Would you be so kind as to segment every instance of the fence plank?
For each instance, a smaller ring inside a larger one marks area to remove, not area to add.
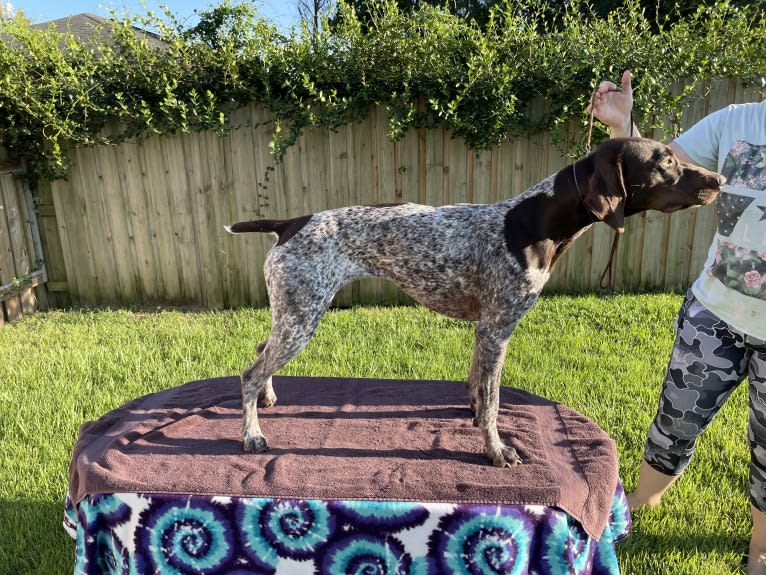
[[[34,201],[28,181],[16,178],[16,191],[19,204],[20,214],[22,224],[23,236],[22,242],[25,246],[30,274],[39,274],[34,276],[35,281],[31,293],[32,311],[49,309],[49,304],[46,286],[47,278],[40,234],[40,226],[34,206]],[[33,278],[28,275],[28,280]]]
[[[48,182],[38,181],[36,185],[37,205],[37,215],[43,256],[45,261],[48,282],[45,287],[49,307],[63,306],[70,303],[67,269],[62,246],[63,240],[59,233],[58,221],[54,203],[52,185]],[[52,287],[65,286],[61,292],[55,292]]]
[[[666,215],[655,211],[646,212],[644,223],[644,233],[641,254],[639,286],[643,289],[654,290],[662,287],[667,265],[667,251],[666,247],[669,233],[668,219]]]
[[[473,203],[491,203],[492,183],[491,184],[492,171],[492,153],[486,149],[481,151],[469,152],[472,156],[472,168],[473,176],[472,181]]]
[[[463,141],[449,134],[444,138],[449,151],[444,154],[449,158],[448,170],[449,188],[449,204],[466,203],[471,203],[471,196],[469,186],[469,160],[471,153],[466,147]]]
[[[226,157],[225,140],[216,134],[208,132],[199,150],[200,158],[205,176],[203,184],[205,189],[204,208],[200,213],[203,217],[199,225],[211,247],[206,253],[206,258],[213,258],[205,261],[203,268],[208,270],[204,273],[214,274],[206,280],[206,285],[211,301],[219,302],[215,307],[224,307],[230,305],[227,276],[229,242],[233,237],[226,232],[224,226],[235,222],[231,216],[230,201],[232,195],[230,175],[226,169]],[[250,186],[256,188],[255,183]]]
[[[427,205],[438,206],[444,204],[444,176],[445,172],[444,155],[444,129],[431,129],[425,131],[425,137],[423,140],[425,147],[425,195],[423,203]]]
[[[165,167],[162,150],[161,138],[152,136],[142,140],[138,150],[144,181],[145,196],[150,223],[149,233],[152,240],[154,258],[158,265],[158,291],[162,300],[174,303],[180,302],[181,290],[176,252],[176,238],[170,206],[169,190],[165,180]]]
[[[103,173],[99,165],[99,158],[107,152],[106,148],[101,149],[93,148],[83,148],[77,151],[84,163],[90,166],[89,170],[80,170],[75,180],[73,188],[77,194],[83,197],[84,217],[78,224],[82,225],[87,222],[85,228],[89,237],[89,243],[93,254],[96,277],[95,299],[86,303],[95,303],[99,300],[118,302],[117,288],[114,265],[114,257],[113,238],[111,232],[107,213],[108,207],[104,207],[104,188]]]
[[[195,136],[176,135],[162,139],[161,147],[165,164],[165,181],[170,199],[171,219],[175,238],[174,244],[177,260],[180,285],[180,303],[202,302],[201,278],[198,255],[199,242],[195,225],[197,207],[190,197],[189,183],[187,175],[189,169],[188,160],[184,155],[183,138]]]
[[[497,162],[496,175],[497,173],[496,189],[495,194],[497,198],[495,201],[505,200],[513,196],[513,184],[515,149],[516,147],[515,142],[506,142],[498,147],[496,156]]]
[[[132,231],[131,220],[126,196],[123,192],[120,175],[125,173],[125,168],[118,163],[119,159],[115,147],[109,147],[104,150],[110,153],[99,153],[100,178],[103,184],[103,190],[100,196],[107,224],[110,231],[113,265],[115,276],[115,299],[123,304],[143,299],[143,295],[136,287],[141,284],[140,275],[137,270],[135,235]]]
[[[4,249],[8,249],[10,245],[9,236],[7,229],[7,225],[5,221],[5,208],[0,198],[0,283],[4,283],[4,279],[7,275],[3,270],[3,258],[4,260],[3,251]],[[6,321],[7,305],[5,301],[0,301],[0,329],[4,326]],[[0,160],[4,160],[4,149],[0,147]]]
[[[9,176],[0,176],[0,185],[2,188],[0,195],[0,285],[4,285],[13,281],[17,277],[13,258],[12,243],[13,231],[9,229],[8,216],[11,209],[7,203],[4,193]],[[22,317],[22,305],[20,295],[13,295],[2,303],[7,319],[12,322],[17,321]],[[2,310],[0,310],[0,315],[3,315]]]
[[[119,170],[119,188],[124,200],[133,275],[136,294],[141,301],[149,302],[160,300],[162,295],[158,286],[158,275],[161,269],[157,261],[153,235],[153,224],[148,209],[145,184],[140,155],[140,141],[117,147],[115,163]],[[124,300],[128,294],[121,294]]]
[[[620,243],[616,269],[616,288],[624,292],[630,285],[639,285],[641,276],[642,250],[645,234],[646,212],[625,219],[625,228],[630,227],[630,233],[623,233],[620,239]]]
[[[27,241],[20,202],[21,187],[12,176],[0,176],[0,191],[2,195],[12,257],[13,279],[22,280],[33,271],[32,260],[29,255],[28,246],[32,245]],[[22,312],[25,314],[34,312],[36,308],[36,299],[31,287],[20,291],[18,297]]]
[[[99,279],[87,224],[89,220],[84,194],[87,190],[80,180],[80,172],[91,169],[85,162],[86,156],[74,150],[69,180],[55,180],[51,185],[57,219],[69,286],[74,304],[93,304],[102,301],[97,295]]]
[[[220,308],[224,303],[220,262],[218,245],[220,233],[224,231],[222,226],[216,226],[217,222],[214,204],[214,186],[210,169],[209,158],[214,155],[215,149],[214,143],[209,140],[214,134],[208,133],[201,137],[186,136],[182,138],[191,203],[195,206],[193,221],[197,246],[197,254],[200,276],[201,298],[205,307]]]
[[[420,148],[419,144],[420,136],[419,131],[415,130],[409,130],[405,135],[401,141],[402,179],[402,197],[404,202],[423,203],[425,193],[421,197],[420,190],[421,171],[420,164]],[[425,167],[423,164],[423,173]]]

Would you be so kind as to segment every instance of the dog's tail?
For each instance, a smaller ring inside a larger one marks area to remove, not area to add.
[[[271,232],[280,234],[280,230],[284,225],[287,222],[283,220],[255,220],[257,221],[239,222],[228,226],[224,226],[227,232],[233,234],[237,234],[255,232],[260,232],[267,233]]]
[[[287,220],[259,220],[244,222],[239,222],[228,226],[224,226],[227,232],[234,234],[249,233],[255,232],[262,233],[275,233],[279,239],[277,245],[282,245],[305,226],[313,216],[310,215]]]

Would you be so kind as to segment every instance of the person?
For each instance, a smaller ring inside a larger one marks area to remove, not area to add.
[[[747,568],[749,575],[766,575],[766,387],[766,102],[730,105],[708,115],[668,145],[680,161],[696,164],[720,173],[727,179],[717,200],[717,229],[703,269],[688,291],[678,314],[674,345],[660,394],[657,412],[649,429],[636,488],[627,498],[631,509],[657,505],[691,460],[697,438],[705,431],[724,402],[746,377],[749,381],[750,505],[753,527],[749,548]],[[609,127],[612,138],[641,135],[632,120],[632,74],[625,70],[619,86],[609,81],[601,82],[587,110]]]

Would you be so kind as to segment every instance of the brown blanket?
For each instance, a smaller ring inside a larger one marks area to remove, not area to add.
[[[488,463],[480,430],[474,427],[463,383],[442,381],[412,381],[274,377],[274,388],[280,400],[275,407],[259,410],[260,423],[272,449],[266,454],[243,454],[241,442],[241,402],[239,378],[230,377],[193,382],[140,398],[81,427],[70,466],[69,492],[76,503],[88,493],[144,492],[317,499],[532,504],[560,507],[579,521],[590,536],[598,539],[606,525],[618,479],[618,461],[613,441],[596,424],[569,408],[515,389],[502,388],[498,427],[502,438],[517,449],[525,464],[509,469],[496,469]]]

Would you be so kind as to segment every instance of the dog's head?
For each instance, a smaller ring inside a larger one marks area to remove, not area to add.
[[[590,157],[593,167],[583,201],[586,207],[598,219],[606,223],[619,232],[624,230],[624,218],[646,210],[657,210],[667,213],[695,206],[705,205],[714,201],[725,180],[722,176],[700,167],[680,162],[670,147],[650,139],[638,138],[609,139],[599,146]]]

